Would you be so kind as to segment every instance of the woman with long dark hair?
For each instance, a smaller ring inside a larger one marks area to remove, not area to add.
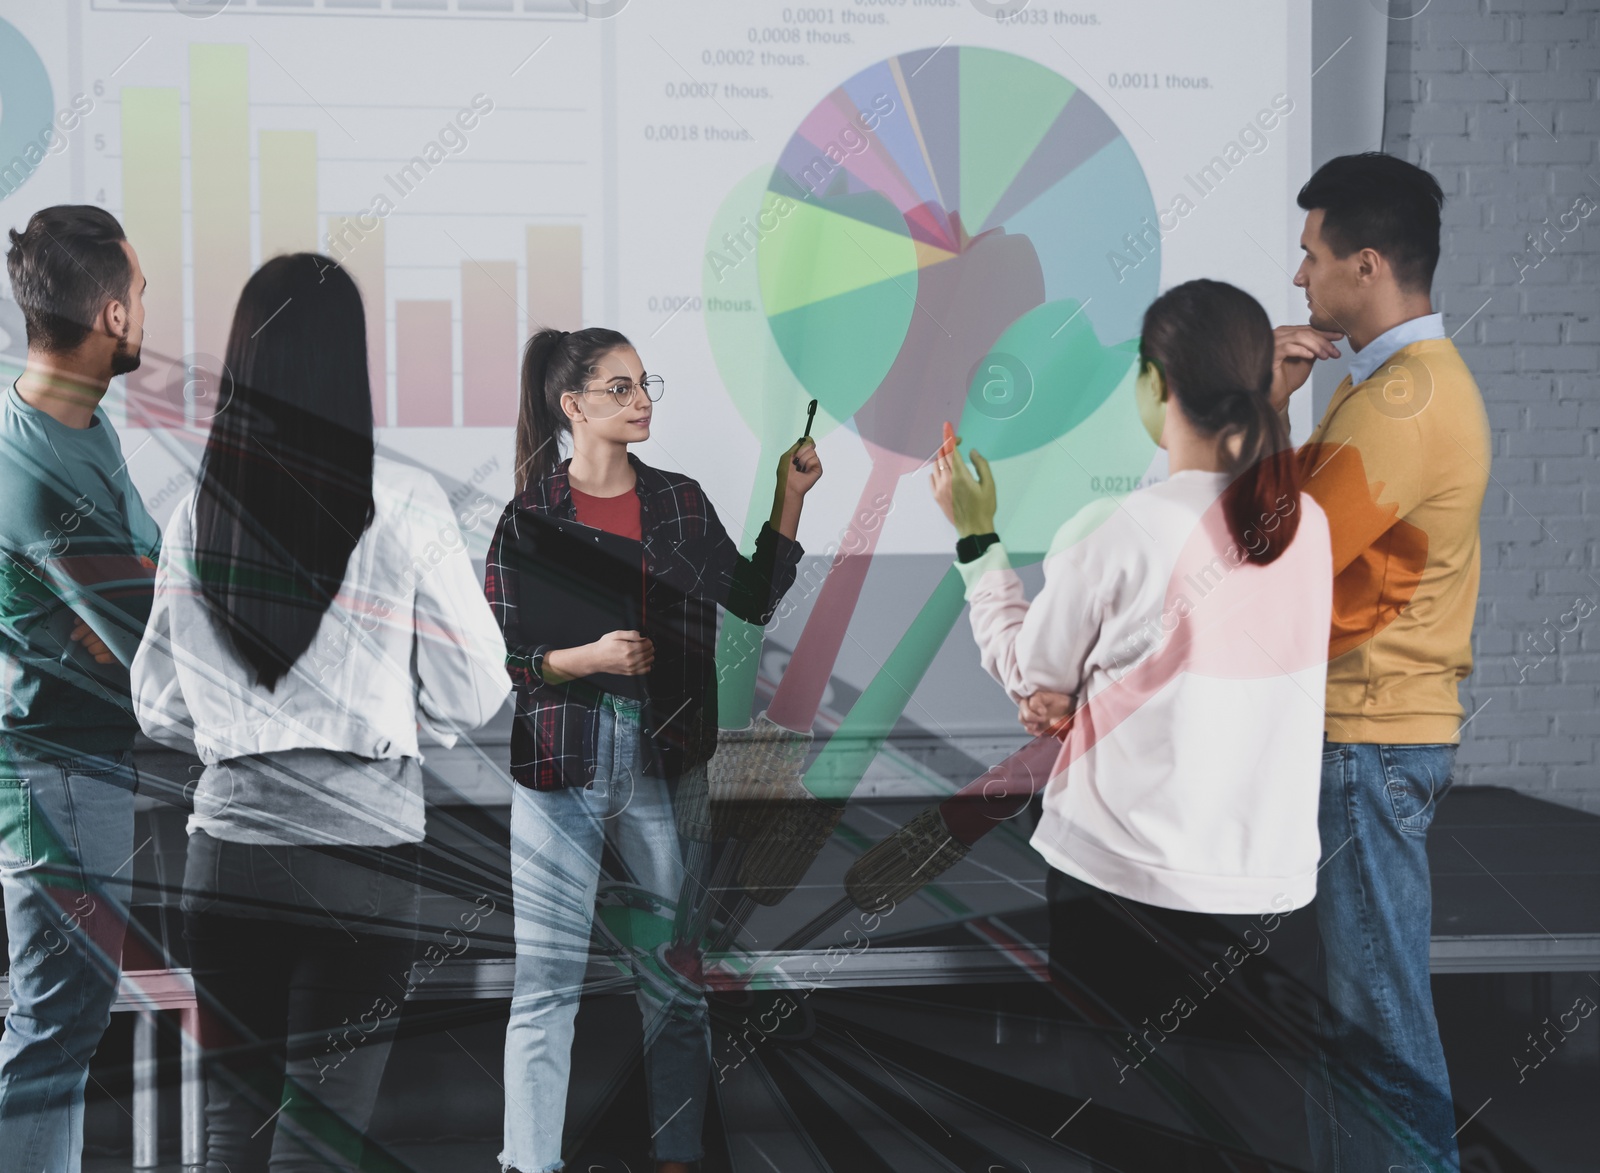
[[[418,846],[425,836],[419,729],[446,743],[495,714],[508,695],[501,642],[444,491],[428,473],[376,455],[362,301],[350,276],[325,256],[298,254],[271,259],[252,276],[241,294],[227,346],[225,379],[194,492],[175,507],[159,566],[150,623],[131,672],[138,717],[151,738],[197,751],[205,766],[196,786],[181,907],[197,987],[207,1079],[208,1169],[220,1171],[356,1168],[406,986],[418,929]]]
[[[661,1171],[685,1170],[699,1157],[711,1051],[704,999],[692,976],[680,977],[649,925],[670,927],[686,871],[679,835],[674,799],[705,801],[705,764],[716,747],[716,608],[764,626],[793,580],[801,549],[794,539],[804,496],[822,474],[820,461],[809,439],[792,446],[779,461],[771,517],[762,525],[752,558],[742,558],[697,481],[648,466],[627,449],[646,440],[662,387],[625,336],[610,329],[538,332],[525,348],[516,449],[517,497],[507,506],[491,544],[485,586],[505,635],[517,702],[511,747],[512,797],[511,843],[517,960],[505,1056],[505,1168],[537,1173],[560,1168],[574,1020],[583,983],[605,844],[609,839],[627,874],[607,879],[608,925],[639,973],[654,1156]],[[559,443],[570,437],[571,458],[561,459]]]
[[[1297,990],[1296,1008],[1315,1006],[1315,924],[1306,911],[1316,886],[1323,694],[1332,574],[1328,520],[1300,485],[1286,427],[1269,400],[1274,337],[1265,311],[1249,294],[1221,282],[1198,279],[1172,288],[1149,306],[1143,324],[1135,399],[1145,427],[1169,457],[1167,479],[1119,498],[1095,501],[1061,528],[1044,563],[1044,586],[1030,603],[994,529],[996,487],[987,461],[973,451],[974,477],[957,452],[938,458],[933,476],[935,496],[960,533],[958,552],[983,665],[1019,704],[1024,727],[1063,738],[1032,843],[1051,866],[1051,960],[1057,976],[1090,999],[1119,1031],[1115,1063],[1104,1067],[1106,1090],[1137,1077],[1169,1090],[1174,1067],[1213,1100],[1210,1125],[1225,1117],[1235,1063],[1261,1057],[1249,1034],[1310,1060],[1315,1021],[1287,1021],[1274,989]],[[1254,1113],[1256,1135],[1262,1120],[1301,1120],[1292,1097],[1285,1113]],[[1281,1142],[1300,1157],[1306,1134],[1297,1124]]]

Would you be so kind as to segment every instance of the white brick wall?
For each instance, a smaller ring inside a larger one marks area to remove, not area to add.
[[[1390,21],[1384,148],[1432,171],[1446,191],[1442,256],[1435,284],[1435,301],[1483,390],[1493,431],[1493,470],[1482,521],[1483,575],[1474,644],[1476,665],[1462,696],[1470,719],[1462,735],[1458,783],[1508,785],[1557,802],[1600,813],[1600,347],[1600,112],[1596,89],[1600,63],[1600,0],[1431,0],[1419,17]],[[1597,209],[1565,235],[1550,231],[1542,262],[1526,239],[1554,227],[1582,193]]]

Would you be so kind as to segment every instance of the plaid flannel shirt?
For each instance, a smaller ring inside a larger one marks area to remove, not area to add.
[[[717,744],[715,660],[719,604],[752,624],[765,625],[794,580],[803,548],[763,523],[752,559],[741,556],[699,484],[688,477],[655,469],[630,455],[637,477],[644,554],[646,631],[655,648],[655,661],[646,679],[645,726],[646,770],[670,779],[711,758]],[[511,579],[517,559],[518,520],[528,514],[577,520],[567,474],[569,461],[565,461],[506,505],[488,550],[485,591],[506,639],[508,668],[515,687],[515,713],[511,745],[511,772],[515,782],[541,791],[590,784],[596,771],[599,691],[581,679],[554,686],[533,673],[533,656],[571,644],[562,640],[562,620],[557,603],[535,615],[519,602],[519,590]]]

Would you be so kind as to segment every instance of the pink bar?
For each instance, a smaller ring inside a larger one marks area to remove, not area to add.
[[[453,423],[452,320],[452,307],[449,301],[396,300],[395,305],[397,377],[397,422],[399,426],[451,427]]]
[[[362,295],[367,325],[369,378],[373,401],[374,423],[380,426],[387,425],[388,380],[387,375],[387,313],[385,283],[385,244],[384,221],[380,218],[363,214],[349,217],[341,216],[330,218],[327,240],[328,251],[354,279]]]
[[[512,261],[464,261],[461,265],[463,420],[464,426],[514,427],[518,408],[518,308],[514,294],[517,284],[516,264]]]

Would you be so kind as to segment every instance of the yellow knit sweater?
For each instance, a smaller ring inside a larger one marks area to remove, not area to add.
[[[1331,741],[1402,744],[1455,743],[1463,717],[1456,686],[1472,670],[1471,639],[1480,573],[1479,518],[1490,467],[1490,433],[1480,391],[1451,340],[1431,339],[1404,346],[1362,384],[1341,383],[1315,431],[1300,451],[1307,490],[1323,508],[1330,523],[1335,578],[1325,730]]]

